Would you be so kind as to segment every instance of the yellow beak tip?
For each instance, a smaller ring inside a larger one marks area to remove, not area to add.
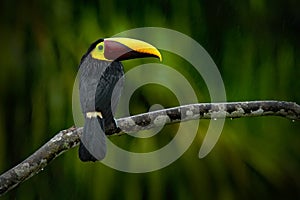
[[[159,59],[160,62],[162,62],[162,56],[158,50],[155,50],[157,51],[152,54],[152,55]]]

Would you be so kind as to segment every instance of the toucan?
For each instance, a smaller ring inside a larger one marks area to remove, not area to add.
[[[110,134],[110,130],[118,130],[113,114],[117,106],[124,83],[124,70],[120,61],[137,58],[152,57],[163,59],[158,49],[150,44],[140,40],[128,38],[106,38],[104,39],[99,39],[91,44],[87,51],[81,58],[79,69],[79,89],[81,109],[85,119],[83,133],[80,138],[79,155],[80,160],[84,162],[91,161],[95,162],[104,158],[106,154],[106,136],[104,135]]]

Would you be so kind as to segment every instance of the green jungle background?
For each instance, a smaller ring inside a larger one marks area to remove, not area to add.
[[[25,1],[8,0],[0,2],[0,150],[0,174],[17,164],[30,155],[59,131],[70,127],[74,124],[72,112],[72,90],[81,57],[92,42],[101,37],[107,37],[132,28],[150,26],[170,28],[188,35],[200,43],[211,56],[217,65],[224,81],[228,101],[243,101],[272,99],[300,102],[300,53],[300,26],[299,1],[291,0],[204,1],[173,1],[167,0],[137,1],[106,0],[102,1],[62,1],[58,0],[46,1]],[[133,174],[117,171],[100,163],[83,163],[78,159],[77,148],[70,150],[53,161],[39,174],[33,177],[5,195],[3,199],[179,199],[300,199],[300,123],[278,117],[261,117],[226,120],[222,134],[217,144],[211,153],[203,159],[198,159],[197,155],[210,120],[201,120],[197,136],[188,150],[175,162],[161,170],[140,174]],[[154,103],[169,107],[179,105],[173,94],[163,86],[149,84],[138,89],[131,98],[130,109],[132,114],[146,112]],[[164,62],[171,66],[179,66],[178,70],[187,77],[197,94],[199,102],[211,102],[205,83],[200,76],[194,76],[194,71],[181,60],[173,58],[168,52],[163,52]],[[172,139],[178,128],[177,124],[166,126],[159,134],[152,138],[148,150],[162,147]],[[115,142],[135,151],[142,151],[148,139],[140,140],[126,136],[112,138]],[[123,62],[126,71],[139,63],[156,62],[151,59]]]

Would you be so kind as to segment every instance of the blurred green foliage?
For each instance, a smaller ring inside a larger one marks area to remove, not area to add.
[[[186,34],[198,41],[209,53],[216,63],[221,73],[225,84],[228,100],[233,101],[272,99],[300,102],[300,68],[299,64],[300,28],[299,2],[295,0],[277,1],[258,0],[238,1],[202,1],[192,0],[188,1],[154,0],[146,2],[113,0],[94,1],[22,1],[0,1],[0,127],[0,173],[4,172],[27,157],[59,131],[73,125],[72,106],[72,90],[80,59],[91,42],[101,37],[107,37],[128,29],[147,26],[154,26],[170,28]],[[100,163],[81,163],[77,155],[77,148],[69,151],[58,158],[43,171],[4,196],[4,199],[169,199],[275,199],[300,198],[300,123],[277,117],[262,117],[231,120],[227,120],[219,141],[211,153],[203,159],[196,158],[209,121],[201,121],[198,135],[189,149],[181,158],[166,168],[153,172],[142,174],[131,174],[117,171],[107,167]],[[152,104],[159,104],[169,107],[177,104],[172,93],[168,93],[166,88],[148,85],[138,90],[134,95],[130,106],[132,113],[146,112]],[[201,102],[209,101],[207,89],[201,77],[195,77],[183,64],[181,72],[190,80]],[[170,141],[175,133],[178,125],[164,127],[163,132],[150,141],[156,147],[160,147]],[[125,136],[112,139],[117,143],[133,146],[137,152],[148,140],[134,143]],[[132,67],[130,62],[124,62],[126,71]],[[168,53],[164,53],[164,58],[172,63]],[[153,95],[154,90],[167,95]],[[181,66],[174,61],[174,66]]]

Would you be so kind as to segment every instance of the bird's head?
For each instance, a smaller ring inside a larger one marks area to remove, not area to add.
[[[143,41],[129,38],[107,38],[105,39],[100,39],[94,42],[90,47],[87,53],[83,58],[88,54],[90,54],[92,58],[103,61],[119,61],[132,59],[137,58],[150,57],[154,57],[158,58],[162,61],[162,57],[160,53],[155,47],[150,44]]]

